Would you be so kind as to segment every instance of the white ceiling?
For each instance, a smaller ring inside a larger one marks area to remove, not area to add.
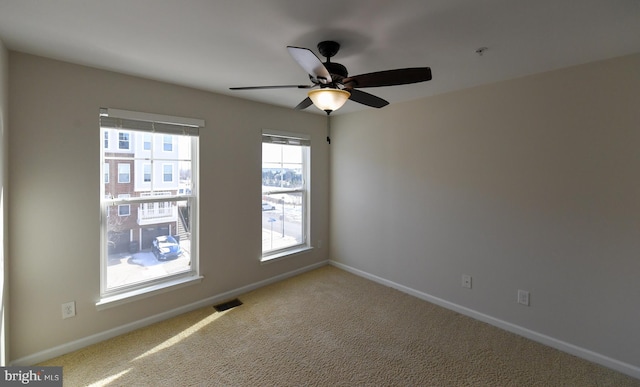
[[[347,66],[350,75],[397,68],[430,66],[434,80],[424,83],[364,90],[394,103],[598,60],[640,52],[640,0],[326,0],[322,1],[280,0],[0,0],[0,38],[9,49],[133,75],[154,79],[292,108],[307,96],[305,90],[293,89],[230,91],[231,86],[309,84],[307,75],[288,54],[286,45],[310,48],[317,53],[316,44],[323,40],[337,40],[343,47],[332,60]],[[370,108],[351,101],[335,114]],[[481,47],[488,47],[482,57],[474,52]],[[308,111],[323,113],[311,106]]]

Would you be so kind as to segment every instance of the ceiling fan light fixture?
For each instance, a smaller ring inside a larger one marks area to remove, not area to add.
[[[351,94],[345,90],[330,88],[322,88],[320,89],[312,90],[308,92],[308,96],[316,107],[321,110],[327,112],[335,111],[343,106],[349,98]]]

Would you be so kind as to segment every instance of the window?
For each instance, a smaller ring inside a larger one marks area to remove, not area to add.
[[[151,182],[152,167],[151,164],[144,164],[143,169],[144,167],[144,174],[143,178],[144,182]]]
[[[143,142],[143,149],[146,150],[151,150],[151,143],[152,135],[148,133],[144,133],[146,134],[143,134],[144,139]]]
[[[121,216],[127,216],[131,215],[130,205],[128,204],[120,204],[122,205],[118,205],[118,215]],[[120,199],[128,198],[131,196],[128,194],[119,194],[118,197]]]
[[[119,142],[118,145],[118,149],[125,150],[129,150],[130,148],[130,133],[124,132],[119,132],[118,135]]]
[[[109,133],[108,131],[104,131],[104,149],[108,149],[109,147]]]
[[[101,299],[96,305],[100,308],[117,304],[141,297],[146,293],[199,281],[197,230],[198,135],[205,122],[201,120],[111,109],[100,109],[101,132],[105,131],[119,140],[119,149],[126,144],[128,152],[109,152],[104,141],[101,154],[104,182],[101,187]],[[167,134],[172,140],[172,153],[162,152]],[[111,167],[118,172],[117,183],[108,179],[108,172]],[[143,147],[129,145],[142,143]],[[180,187],[190,188],[180,191]]]
[[[169,164],[165,164],[164,166],[163,164],[163,181],[166,182],[172,182],[173,180],[173,165]]]
[[[131,165],[127,163],[119,163],[118,166],[118,183],[130,183],[130,167]]]
[[[170,135],[164,135],[163,138],[163,149],[168,152],[173,151],[173,143],[172,136]]]
[[[262,261],[280,257],[309,247],[308,228],[309,221],[308,212],[309,194],[308,190],[309,174],[310,139],[303,135],[278,132],[264,132],[262,140]]]

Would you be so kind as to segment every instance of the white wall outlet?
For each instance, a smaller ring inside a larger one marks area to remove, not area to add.
[[[74,317],[76,314],[75,301],[70,301],[72,302],[63,303],[62,306],[62,318],[65,319],[72,317]]]
[[[520,304],[524,305],[529,306],[529,292],[524,290],[520,290],[520,288],[518,291],[517,302]]]
[[[318,240],[317,243],[317,247],[318,249],[322,248],[322,240]]]
[[[470,289],[472,288],[472,277],[469,275],[462,274],[462,287]]]

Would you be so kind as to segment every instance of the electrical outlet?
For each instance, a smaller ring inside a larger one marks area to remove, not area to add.
[[[75,301],[70,301],[72,302],[63,303],[62,306],[62,318],[65,319],[72,317],[74,317],[76,314]]]
[[[529,292],[524,290],[520,290],[519,288],[518,293],[517,303],[527,306],[529,306]]]
[[[472,288],[472,277],[469,275],[464,275],[463,273],[462,278],[462,287],[470,289]]]
[[[317,247],[318,249],[322,248],[322,240],[318,240],[317,243]]]

